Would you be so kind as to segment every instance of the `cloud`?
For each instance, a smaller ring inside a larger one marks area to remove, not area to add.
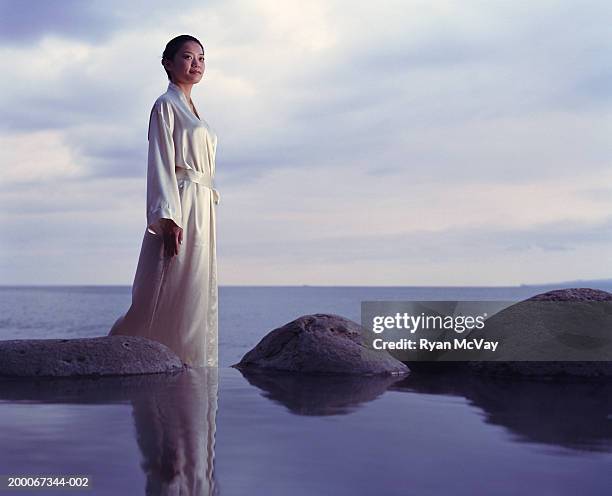
[[[0,40],[3,44],[18,45],[25,43],[36,42],[45,36],[51,34],[65,37],[90,40],[99,42],[103,41],[118,27],[120,18],[118,10],[105,7],[103,2],[84,2],[77,0],[61,0],[61,2],[50,2],[43,0],[30,0],[26,3],[12,0],[5,0],[0,3]]]
[[[274,239],[257,241],[247,240],[222,247],[223,254],[231,259],[236,258],[256,259],[261,263],[289,262],[310,264],[351,261],[356,264],[365,261],[373,261],[392,264],[409,260],[414,264],[425,262],[445,262],[470,260],[488,256],[488,253],[507,253],[514,255],[535,250],[543,252],[574,251],[585,245],[606,245],[612,242],[612,216],[602,222],[589,224],[576,222],[572,223],[558,222],[534,226],[526,229],[511,229],[493,225],[449,227],[441,230],[418,229],[396,234],[372,234],[327,236],[313,236],[306,239]]]
[[[168,39],[185,32],[201,37],[208,54],[204,81],[192,91],[197,107],[219,136],[216,179],[223,198],[219,211],[219,250],[234,264],[225,272],[233,283],[257,281],[256,260],[283,265],[279,281],[304,280],[306,263],[318,281],[357,281],[350,259],[367,265],[373,283],[391,279],[395,265],[437,281],[513,280],[578,278],[596,272],[595,260],[612,247],[612,241],[598,231],[607,229],[611,204],[604,185],[610,183],[610,72],[612,7],[606,2],[505,3],[478,1],[389,1],[382,3],[264,1],[194,2],[3,2],[0,60],[12,73],[1,81],[0,159],[5,169],[2,185],[3,229],[11,229],[24,245],[18,253],[5,246],[11,280],[20,280],[16,260],[37,260],[41,254],[26,245],[40,243],[59,252],[61,245],[57,233],[91,255],[102,245],[126,258],[117,269],[99,277],[126,281],[131,256],[137,256],[139,229],[143,220],[148,118],[151,104],[168,86],[159,58]],[[90,259],[76,251],[72,255],[75,265]],[[77,267],[68,272],[78,280]],[[122,239],[120,247],[108,241]]]
[[[116,34],[134,27],[155,26],[161,21],[170,21],[184,10],[188,11],[198,4],[192,0],[175,0],[171,3],[161,0],[148,0],[144,2],[126,2],[119,0],[60,0],[53,2],[42,0],[30,0],[23,2],[12,0],[1,0],[0,5],[0,43],[6,46],[22,46],[28,43],[37,43],[47,37],[54,37],[91,43],[105,43]],[[214,6],[216,2],[208,1],[207,5]]]

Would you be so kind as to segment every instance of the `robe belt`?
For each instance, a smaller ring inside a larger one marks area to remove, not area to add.
[[[218,204],[220,199],[220,195],[218,191],[213,187],[213,182],[211,176],[192,169],[188,169],[181,167],[175,167],[175,171],[177,180],[184,179],[193,182],[197,183],[207,188],[211,189],[214,203]]]

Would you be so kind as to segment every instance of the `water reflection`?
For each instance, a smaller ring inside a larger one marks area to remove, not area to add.
[[[171,386],[156,394],[141,396],[132,399],[133,413],[137,436],[137,441],[143,456],[141,467],[147,476],[146,495],[207,495],[220,494],[214,473],[214,449],[218,395],[218,368],[202,368],[180,374]]]
[[[391,390],[423,393],[462,396],[482,410],[485,422],[503,427],[512,433],[517,441],[553,445],[575,450],[584,450],[604,452],[612,452],[612,384],[603,382],[558,382],[502,378],[483,378],[467,373],[443,374],[416,374],[393,385]]]
[[[461,396],[480,409],[485,422],[503,427],[513,434],[516,441],[553,445],[569,449],[605,452],[612,451],[612,384],[601,382],[555,382],[484,378],[450,369],[445,373],[414,373],[407,377],[382,376],[378,377],[331,376],[313,376],[294,374],[257,373],[241,372],[249,383],[263,391],[265,397],[286,407],[295,414],[319,416],[350,413],[380,396],[387,390],[432,394]]]
[[[39,403],[88,404],[131,403],[137,441],[142,456],[140,465],[146,477],[145,495],[216,495],[220,493],[214,470],[216,421],[218,402],[218,369],[205,367],[167,375],[157,374],[127,377],[81,378],[40,378],[34,379],[0,378],[0,400],[23,401]]]
[[[319,416],[345,414],[353,411],[362,405],[375,399],[381,395],[393,384],[401,380],[402,376],[360,376],[338,375],[313,375],[290,373],[253,372],[247,370],[240,371],[247,381],[264,392],[264,396],[287,407],[291,412],[300,415],[312,415]]]

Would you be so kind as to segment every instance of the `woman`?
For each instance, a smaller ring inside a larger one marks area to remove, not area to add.
[[[189,366],[218,366],[218,300],[215,223],[215,205],[219,203],[219,194],[212,186],[215,169],[217,136],[198,112],[190,97],[192,87],[202,79],[205,67],[203,46],[195,37],[182,35],[170,40],[161,59],[169,80],[168,90],[156,100],[150,114],[148,135],[147,204],[147,223],[132,290],[132,303],[127,313],[117,319],[108,335],[140,335],[167,345]]]

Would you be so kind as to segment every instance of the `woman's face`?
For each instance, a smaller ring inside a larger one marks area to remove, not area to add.
[[[196,84],[202,79],[205,68],[205,64],[204,53],[201,46],[197,42],[191,41],[186,41],[175,55],[172,61],[165,61],[165,67],[170,71],[173,83],[179,83]]]

